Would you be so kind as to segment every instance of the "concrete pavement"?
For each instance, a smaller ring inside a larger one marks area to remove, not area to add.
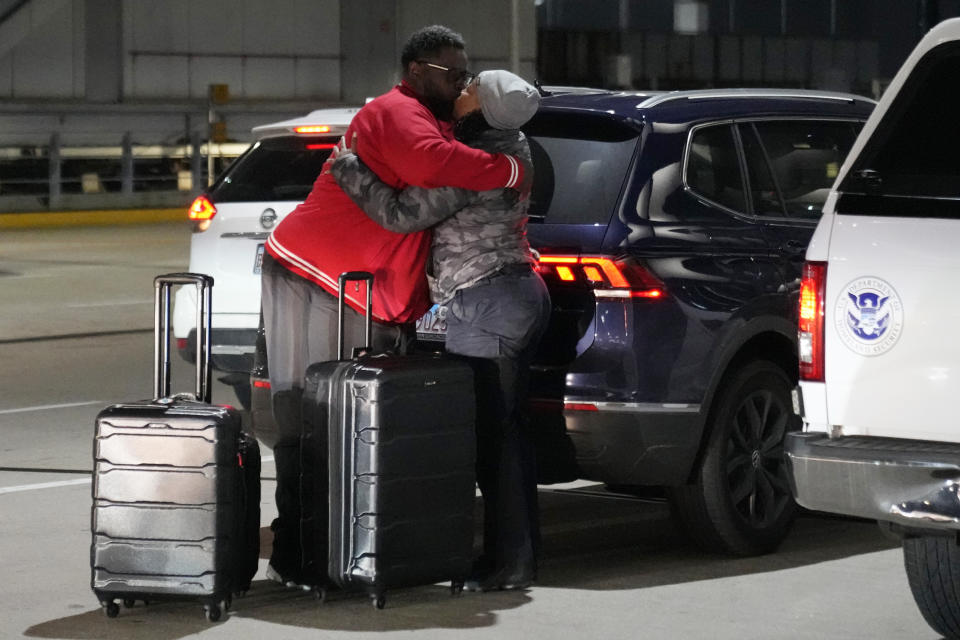
[[[539,582],[528,592],[450,595],[444,584],[389,592],[386,610],[376,611],[365,597],[335,597],[321,606],[309,595],[265,582],[263,561],[252,590],[221,623],[209,624],[197,603],[168,602],[122,610],[118,619],[106,619],[89,587],[91,437],[93,417],[103,404],[150,395],[152,277],[158,273],[185,269],[190,230],[178,224],[93,229],[73,228],[0,232],[0,441],[0,638],[139,638],[163,640],[186,638],[324,638],[358,640],[377,638],[520,638],[534,640],[586,638],[851,639],[936,638],[915,608],[904,575],[900,550],[868,522],[805,514],[778,553],[756,559],[706,555],[687,545],[672,523],[666,503],[619,498],[585,482],[540,488],[545,557]],[[261,523],[265,528],[274,515],[272,469],[265,465]],[[219,384],[214,390],[214,401],[232,402],[229,389]],[[189,369],[175,371],[175,383],[189,387]]]

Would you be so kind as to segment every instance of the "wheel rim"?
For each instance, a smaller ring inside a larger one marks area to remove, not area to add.
[[[776,522],[790,504],[792,499],[783,458],[783,440],[790,421],[790,414],[785,403],[770,389],[761,389],[749,394],[739,406],[732,419],[731,435],[727,444],[726,468],[730,494],[735,510],[751,527],[758,528],[769,526]]]

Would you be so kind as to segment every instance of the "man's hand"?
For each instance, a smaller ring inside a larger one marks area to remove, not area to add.
[[[357,139],[357,133],[354,131],[348,144],[346,136],[342,136],[323,165],[321,173],[329,173],[333,163],[338,157],[350,155],[356,155]]]

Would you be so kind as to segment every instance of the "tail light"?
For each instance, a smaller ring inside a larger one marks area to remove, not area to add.
[[[328,125],[306,125],[304,126],[298,126],[294,127],[294,132],[298,134],[320,134],[329,133],[332,128]]]
[[[826,262],[806,262],[802,274],[799,307],[799,330],[798,334],[799,350],[799,375],[802,380],[815,381],[824,381],[824,303],[826,272]]]
[[[585,286],[592,288],[596,298],[635,298],[658,299],[666,295],[665,285],[646,269],[631,258],[614,258],[606,256],[588,256],[552,255],[544,254],[539,257],[538,270],[544,278],[555,283]]]
[[[565,402],[563,406],[564,410],[569,411],[588,411],[595,412],[599,411],[599,407],[595,403],[575,402]]]
[[[213,203],[205,196],[201,195],[194,200],[188,210],[188,218],[193,221],[197,222],[198,231],[203,231],[207,229],[217,212],[217,210]]]

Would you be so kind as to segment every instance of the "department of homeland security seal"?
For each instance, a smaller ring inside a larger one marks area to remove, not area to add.
[[[841,340],[849,349],[863,356],[874,356],[883,354],[894,346],[902,333],[903,323],[903,307],[899,296],[890,284],[880,278],[865,276],[848,283],[841,291],[835,307],[834,324]]]

